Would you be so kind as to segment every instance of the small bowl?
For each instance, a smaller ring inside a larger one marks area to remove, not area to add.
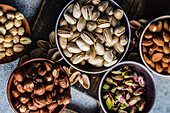
[[[18,69],[30,63],[39,61],[44,62],[48,62],[54,65],[55,64],[57,64],[53,61],[48,59],[41,58],[38,58],[34,59],[27,61],[20,65],[16,67],[12,74],[11,75],[8,82],[7,90],[7,94],[8,100],[10,104],[10,105],[15,112],[18,113],[19,113],[18,110],[14,107],[13,98],[11,92],[12,87],[13,89],[13,80],[14,78],[13,73]],[[61,105],[57,107],[54,111],[54,112],[59,113],[61,113],[64,109],[66,106],[67,105]],[[66,76],[67,74],[61,66],[59,66],[61,69],[65,74]],[[71,92],[70,82],[69,85],[69,92]]]
[[[16,60],[22,56],[26,51],[28,47],[28,45],[25,45],[27,46],[23,46],[25,47],[23,51],[18,53],[14,52],[15,53],[11,56],[7,56],[4,58],[0,60],[0,64],[10,63],[11,62]],[[26,36],[31,37],[31,33],[29,24],[26,18],[25,17],[22,21],[22,25],[24,26],[25,30],[24,36]],[[0,8],[4,11],[2,12],[6,12],[5,13],[9,11],[16,12],[17,10],[17,9],[13,7],[8,5],[0,4]]]
[[[145,97],[146,103],[147,105],[145,107],[142,113],[148,113],[151,109],[154,103],[156,94],[155,83],[154,79],[152,75],[148,69],[141,64],[137,63],[138,62],[128,61],[124,61],[126,62],[122,62],[114,66],[109,70],[106,72],[101,81],[99,87],[98,95],[99,97],[99,101],[104,112],[107,113],[108,111],[107,112],[106,107],[103,103],[106,101],[103,101],[103,96],[102,91],[103,87],[103,83],[108,75],[110,74],[112,70],[117,70],[122,67],[127,66],[128,66],[132,69],[138,73],[142,73],[145,78],[146,82],[146,87],[145,85],[146,89],[144,97],[145,95],[146,99]]]
[[[58,39],[58,35],[57,35],[59,23],[63,16],[63,14],[66,8],[71,4],[76,2],[78,0],[71,0],[63,9],[58,17],[56,24],[55,31],[55,35],[57,47],[61,55],[68,64],[76,69],[81,71],[87,73],[95,74],[102,73],[110,69],[111,68],[112,68],[112,66],[110,67],[104,67],[104,66],[99,68],[95,67],[91,66],[93,65],[87,64],[85,66],[79,65],[81,64],[74,65],[70,60],[70,59],[65,56],[61,47],[60,46]],[[122,25],[124,25],[127,29],[125,34],[128,36],[129,41],[128,39],[128,43],[125,47],[125,49],[124,53],[122,53],[118,59],[119,59],[117,63],[116,64],[120,62],[123,59],[127,52],[130,44],[131,37],[131,33],[130,24],[128,19],[125,13],[124,14],[122,21],[121,19]],[[114,9],[118,8],[123,10],[116,2],[112,0],[108,0],[112,5]]]
[[[169,77],[170,74],[161,74],[152,69],[145,61],[143,56],[142,43],[143,38],[145,33],[150,25],[155,22],[159,20],[170,19],[170,15],[164,15],[166,16],[162,16],[157,18],[153,20],[146,26],[141,35],[139,45],[139,50],[141,58],[146,67],[153,73],[160,76],[165,77]]]

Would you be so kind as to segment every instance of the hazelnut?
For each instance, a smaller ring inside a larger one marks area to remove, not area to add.
[[[55,79],[59,77],[60,69],[53,69],[52,74]]]
[[[13,82],[16,87],[18,85],[18,81],[15,79],[14,78]]]
[[[59,87],[61,88],[58,89],[60,93],[63,93],[64,92],[64,88]]]
[[[57,86],[59,84],[59,80],[58,79],[54,79],[54,84]]]
[[[50,113],[52,113],[55,109],[56,107],[57,109],[58,104],[57,103],[53,103],[47,106],[47,108],[48,108]]]
[[[48,73],[46,73],[45,77],[44,75],[45,81],[49,82],[53,81],[53,77],[52,74]]]
[[[17,109],[22,105],[19,99],[18,99],[17,100],[16,99],[14,104],[15,108],[17,108]]]
[[[29,108],[25,105],[21,105],[21,107],[19,109],[20,112],[23,113],[27,111],[28,109]]]
[[[42,108],[46,106],[46,102],[44,98],[41,96],[33,99],[33,104],[38,108]]]
[[[28,82],[27,81],[24,85],[24,90],[28,92],[32,92],[34,88],[34,82],[32,81]]]
[[[46,93],[45,96],[46,104],[48,105],[52,103],[53,99],[52,95],[50,93]]]
[[[40,110],[34,110],[36,111],[32,111],[29,113],[40,113]]]
[[[12,92],[12,94],[14,98],[18,98],[20,95],[19,91],[17,89],[13,89]]]
[[[40,113],[48,113],[47,109],[43,108],[45,109],[40,109]]]
[[[63,77],[61,78],[59,78],[59,85],[63,88],[67,88],[68,86],[68,81],[67,77],[63,75]]]
[[[52,65],[50,63],[46,62],[44,62],[44,64],[46,68],[47,71],[51,71],[52,69]]]
[[[22,95],[21,95],[19,99],[20,99],[21,103],[26,104],[29,100],[29,94],[25,93]]]
[[[29,78],[35,79],[37,76],[37,72],[36,68],[32,65],[27,66],[29,67],[23,68],[24,72],[28,79]]]
[[[17,88],[20,93],[25,93],[24,87],[20,84],[17,84]]]
[[[54,84],[52,83],[53,84],[49,83],[47,84],[46,85],[45,90],[48,91],[52,91],[54,87]]]
[[[16,70],[18,71],[15,71],[13,75],[18,82],[22,82],[24,78],[23,75],[23,74],[20,70]]]
[[[44,94],[46,90],[44,84],[38,83],[35,88],[34,90],[34,94],[39,95],[40,96]]]
[[[71,96],[69,92],[70,91],[66,91],[64,94],[64,103],[62,104],[66,105],[70,103],[71,101]]]
[[[38,68],[38,73],[40,76],[44,76],[45,75],[47,71],[45,67],[43,66]]]
[[[32,104],[34,103],[28,102],[27,105],[30,110],[37,110],[37,107]]]

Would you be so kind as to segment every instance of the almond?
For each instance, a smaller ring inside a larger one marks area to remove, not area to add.
[[[157,62],[161,60],[163,56],[163,54],[161,53],[155,53],[152,57],[152,61],[155,62]]]
[[[159,46],[164,46],[164,40],[160,37],[155,37],[157,36],[153,37],[153,41]]]

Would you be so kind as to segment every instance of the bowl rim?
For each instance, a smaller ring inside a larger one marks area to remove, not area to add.
[[[141,67],[142,68],[147,71],[151,78],[153,82],[153,86],[155,91],[154,95],[155,93],[155,97],[154,98],[152,108],[151,106],[150,111],[152,109],[155,102],[156,94],[156,89],[155,80],[151,72],[143,65],[137,62],[131,61],[126,61],[122,62],[118,64],[117,64],[107,71],[102,78],[100,82],[98,93],[98,96],[101,107],[104,112],[107,113],[107,111],[106,111],[102,101],[101,92],[103,83],[109,72],[111,71],[118,66],[122,65],[131,64],[137,65]]]
[[[15,61],[20,58],[20,57],[24,55],[24,54],[27,50],[29,45],[24,45],[25,49],[24,47],[24,50],[16,54],[18,54],[18,58],[17,56],[14,60],[13,58],[14,54],[16,56],[15,52],[16,53],[15,51],[13,56],[6,56],[2,59],[0,61],[6,58],[6,57],[11,58],[13,59],[5,62],[0,62],[0,66],[2,64],[7,64]],[[24,19],[22,21],[22,25],[24,25],[25,30],[25,34],[26,32],[28,37],[29,36],[31,39],[31,31],[29,23],[26,17],[24,15]],[[4,9],[8,11],[12,11],[17,12],[18,11],[22,13],[21,11],[20,11],[16,8],[10,5],[4,4],[0,4],[0,6],[3,10]]]
[[[145,28],[142,33],[140,37],[139,46],[139,50],[141,58],[146,67],[153,73],[162,77],[170,77],[167,73],[167,75],[158,73],[149,66],[145,61],[143,57],[142,46],[142,42],[144,35],[148,28],[152,23],[162,19],[166,19],[169,18],[170,20],[170,15],[163,15],[165,16],[161,16],[156,18],[150,22],[149,23]]]
[[[57,32],[60,20],[66,8],[72,3],[76,1],[77,0],[71,0],[62,10],[59,15],[56,23],[55,30],[55,34],[56,44],[59,51],[61,55],[68,64],[77,70],[78,70],[85,73],[92,74],[97,74],[105,72],[110,69],[115,65],[120,63],[122,61],[126,54],[129,48],[130,44],[131,36],[131,32],[130,23],[128,18],[126,14],[120,5],[118,5],[115,1],[111,0],[107,0],[112,3],[122,10],[124,14],[124,17],[126,21],[128,30],[127,30],[129,33],[128,40],[128,44],[125,46],[127,46],[123,54],[116,64],[113,65],[109,67],[108,68],[101,71],[95,71],[97,72],[91,71],[86,71],[79,68],[73,64],[68,61],[63,53],[63,50],[61,49],[59,44]]]
[[[29,63],[37,61],[44,61],[45,62],[46,61],[52,63],[50,64],[55,64],[57,63],[49,59],[43,58],[34,58],[36,59],[32,59],[25,62],[17,66],[13,71],[10,76],[8,80],[7,87],[7,96],[8,102],[13,110],[15,111],[13,112],[19,113],[14,106],[14,105],[11,100],[11,88],[10,90],[11,87],[10,80],[11,82],[14,77],[13,74],[16,70]],[[63,105],[62,109],[58,112],[61,113],[67,105]],[[71,95],[71,86],[69,81],[69,92]],[[67,74],[61,66],[57,64],[64,72],[66,74],[67,76]],[[68,76],[67,78],[69,79]]]

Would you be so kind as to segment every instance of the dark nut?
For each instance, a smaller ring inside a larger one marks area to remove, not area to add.
[[[44,108],[45,109],[40,109],[40,113],[48,113],[48,111]]]
[[[58,89],[60,93],[63,93],[64,92],[64,88],[60,88]]]
[[[49,113],[52,113],[55,109],[56,107],[57,109],[58,104],[57,103],[53,103],[47,106],[48,110],[49,108]]]
[[[38,68],[38,73],[40,76],[44,76],[45,75],[47,71],[45,67],[43,66]]]
[[[59,80],[58,79],[54,79],[54,84],[57,86],[59,84]]]
[[[14,104],[15,108],[17,108],[17,109],[22,105],[19,99],[18,99],[17,100],[16,99]]]
[[[58,105],[60,105],[64,104],[64,95],[62,94],[57,94],[56,97],[57,97],[57,101]]]
[[[55,79],[59,77],[60,69],[54,69],[52,72],[52,74]]]
[[[150,30],[148,31],[155,32],[159,29],[158,28],[157,25],[153,23],[153,24],[150,25],[148,29]]]
[[[164,31],[163,30],[163,35],[164,41],[168,43],[170,40],[170,36],[168,32]]]
[[[44,64],[46,68],[47,71],[51,71],[52,69],[52,65],[50,63],[46,62],[44,62]]]
[[[70,103],[71,101],[71,96],[69,92],[67,90],[64,94],[64,103],[62,104],[66,105]]]
[[[25,93],[22,95],[21,95],[19,99],[20,99],[21,103],[26,104],[29,100],[29,94]]]
[[[38,108],[42,108],[46,106],[46,102],[44,98],[41,96],[33,99],[33,104]]]
[[[34,105],[32,104],[34,103],[28,102],[27,105],[30,110],[37,110],[37,107]]]
[[[146,32],[144,36],[146,39],[151,39],[153,37],[152,33],[148,32]]]
[[[155,53],[154,55],[153,53],[152,60],[153,62],[157,62],[161,60],[163,58],[163,54],[161,53]]]
[[[24,87],[20,84],[19,85],[18,83],[17,88],[20,93],[25,93]]]
[[[150,38],[150,40],[143,40],[142,44],[145,46],[150,46],[154,43],[153,42]]]
[[[52,95],[50,93],[46,93],[45,96],[46,104],[48,105],[52,103],[53,99]]]
[[[33,93],[31,93],[30,96],[32,99],[35,98],[36,95]]]
[[[62,75],[64,77],[59,78],[59,85],[63,88],[67,88],[68,86],[68,82],[69,82],[66,76]]]
[[[16,87],[18,84],[18,82],[15,78],[13,82]]]
[[[40,113],[40,111],[38,110],[34,110],[36,111],[32,111],[29,113]]]
[[[54,87],[54,84],[52,83],[53,84],[49,83],[47,84],[46,85],[45,90],[48,91],[52,91]]]
[[[23,79],[23,74],[20,70],[16,70],[18,71],[15,71],[13,75],[18,82],[22,82],[24,78]]]
[[[21,107],[19,109],[20,112],[23,113],[27,111],[28,109],[29,108],[25,105],[21,105]]]
[[[35,88],[34,90],[34,94],[41,96],[42,95],[45,93],[45,88],[44,84],[38,83]]]
[[[52,74],[48,73],[47,73],[44,78],[45,78],[45,81],[49,82],[53,81],[53,77]]]
[[[24,90],[28,92],[32,92],[34,88],[34,82],[32,81],[28,82],[27,81],[24,85]]]
[[[32,64],[36,67],[34,68],[37,68],[41,66],[41,63],[35,62]]]
[[[162,66],[157,63],[156,64],[156,70],[159,74],[160,73],[163,71],[163,68],[161,67]]]
[[[12,92],[14,98],[18,98],[20,95],[19,91],[17,89],[13,89]]]
[[[28,79],[29,78],[35,79],[37,76],[37,72],[36,68],[32,65],[29,66],[24,68],[23,67],[24,72]]]
[[[156,35],[153,39],[154,42],[159,46],[164,46],[164,40],[160,37],[156,37]]]
[[[53,98],[54,97],[55,97],[57,93],[57,91],[54,89],[51,93]]]

